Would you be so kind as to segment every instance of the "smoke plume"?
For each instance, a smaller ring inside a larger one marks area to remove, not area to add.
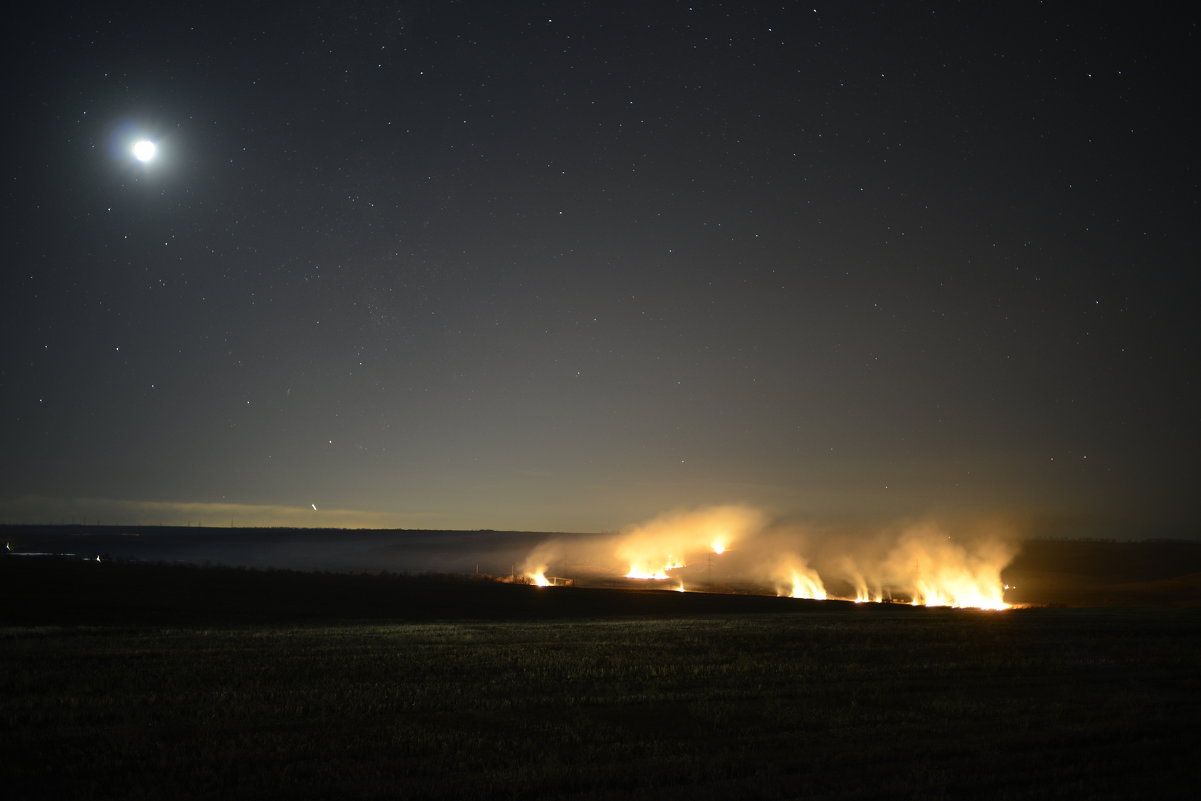
[[[931,520],[895,525],[876,530],[824,529],[792,521],[772,521],[764,512],[747,506],[727,505],[669,512],[616,534],[555,538],[540,545],[529,554],[522,569],[531,576],[570,575],[584,582],[645,581],[649,587],[670,581],[673,588],[702,591],[766,592],[795,597],[901,602],[922,605],[1005,608],[1001,572],[1017,553],[1016,538],[998,526],[958,522],[951,526]]]

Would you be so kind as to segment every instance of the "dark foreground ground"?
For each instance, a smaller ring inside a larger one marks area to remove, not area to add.
[[[0,653],[5,685],[0,698],[0,762],[5,798],[279,798],[874,799],[1178,797],[1193,790],[1201,752],[1201,613],[1195,610],[1033,609],[994,613],[755,599],[776,605],[756,611],[734,596],[707,610],[672,605],[689,595],[501,586],[506,594],[487,596],[473,583],[458,586],[464,596],[489,605],[461,618],[357,616],[399,592],[406,603],[440,609],[456,583],[388,581],[379,577],[316,577],[215,569],[139,567],[143,575],[85,572],[47,562],[37,591],[10,567],[0,578]],[[283,599],[247,617],[226,602],[268,596]],[[283,602],[307,595],[315,602],[291,619]],[[343,605],[320,614],[318,601],[338,596]],[[113,592],[113,576],[136,591]]]

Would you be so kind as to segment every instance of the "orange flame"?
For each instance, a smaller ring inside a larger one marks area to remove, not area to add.
[[[718,586],[763,587],[765,581],[774,584],[778,595],[798,598],[851,600],[857,603],[878,603],[894,599],[916,605],[1006,609],[1001,572],[1017,551],[1012,538],[997,530],[972,527],[958,540],[932,522],[886,528],[876,531],[820,531],[797,524],[770,525],[764,514],[743,506],[720,506],[665,514],[616,535],[577,546],[564,539],[546,541],[529,554],[523,569],[531,582],[543,586],[555,583],[545,577],[549,564],[566,558],[607,561],[612,571],[631,579],[676,581],[678,591],[685,591],[684,580],[713,582],[714,554],[723,556]],[[709,554],[704,572],[672,573]]]
[[[971,551],[934,527],[913,528],[902,535],[890,555],[890,569],[895,579],[901,579],[901,589],[909,594],[913,605],[940,606],[994,610],[1008,609],[1010,605],[1004,601],[1004,585],[1000,577],[1001,571],[1012,555],[1012,551],[998,541],[985,541]]]
[[[784,563],[784,567],[777,573],[785,580],[783,586],[778,586],[777,594],[787,597],[826,600],[828,596],[823,582],[819,574],[814,570],[808,567],[803,560],[793,557]]]
[[[656,566],[643,561],[635,562],[630,565],[629,571],[625,574],[625,578],[655,580],[665,580],[670,578],[667,571],[679,568],[686,567],[683,562],[668,553],[662,566]]]
[[[686,566],[686,559],[707,550],[720,554],[728,549],[732,541],[751,534],[762,527],[764,520],[759,512],[742,506],[717,506],[691,511],[665,514],[629,530],[618,538],[615,544],[616,557],[629,566],[625,577],[643,579],[668,579],[668,571]]]
[[[920,581],[912,605],[957,607],[955,608],[977,608],[985,610],[998,610],[1007,609],[1011,607],[1003,600],[1002,591],[987,587],[976,586],[969,578],[951,587],[940,587]]]
[[[853,599],[855,603],[879,603],[883,602],[883,593],[880,588],[869,589],[867,582],[861,573],[853,568],[849,569],[849,579],[854,588],[855,597]]]

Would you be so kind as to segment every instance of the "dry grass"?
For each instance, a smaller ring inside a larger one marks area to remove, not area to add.
[[[6,686],[1,704],[6,794],[10,798],[854,798],[1124,798],[1172,793],[1191,780],[1201,752],[1201,616],[1188,612],[1153,613],[1038,610],[997,614],[944,611],[920,614],[831,613],[541,622],[63,628],[10,627],[0,631]]]

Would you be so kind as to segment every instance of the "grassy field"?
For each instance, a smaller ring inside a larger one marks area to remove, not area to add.
[[[1201,747],[1201,618],[1195,611],[1037,609],[997,613],[913,609],[826,611],[570,620],[313,624],[80,626],[8,624],[0,628],[5,684],[0,700],[5,798],[783,799],[1091,798],[1173,797],[1194,786]]]

